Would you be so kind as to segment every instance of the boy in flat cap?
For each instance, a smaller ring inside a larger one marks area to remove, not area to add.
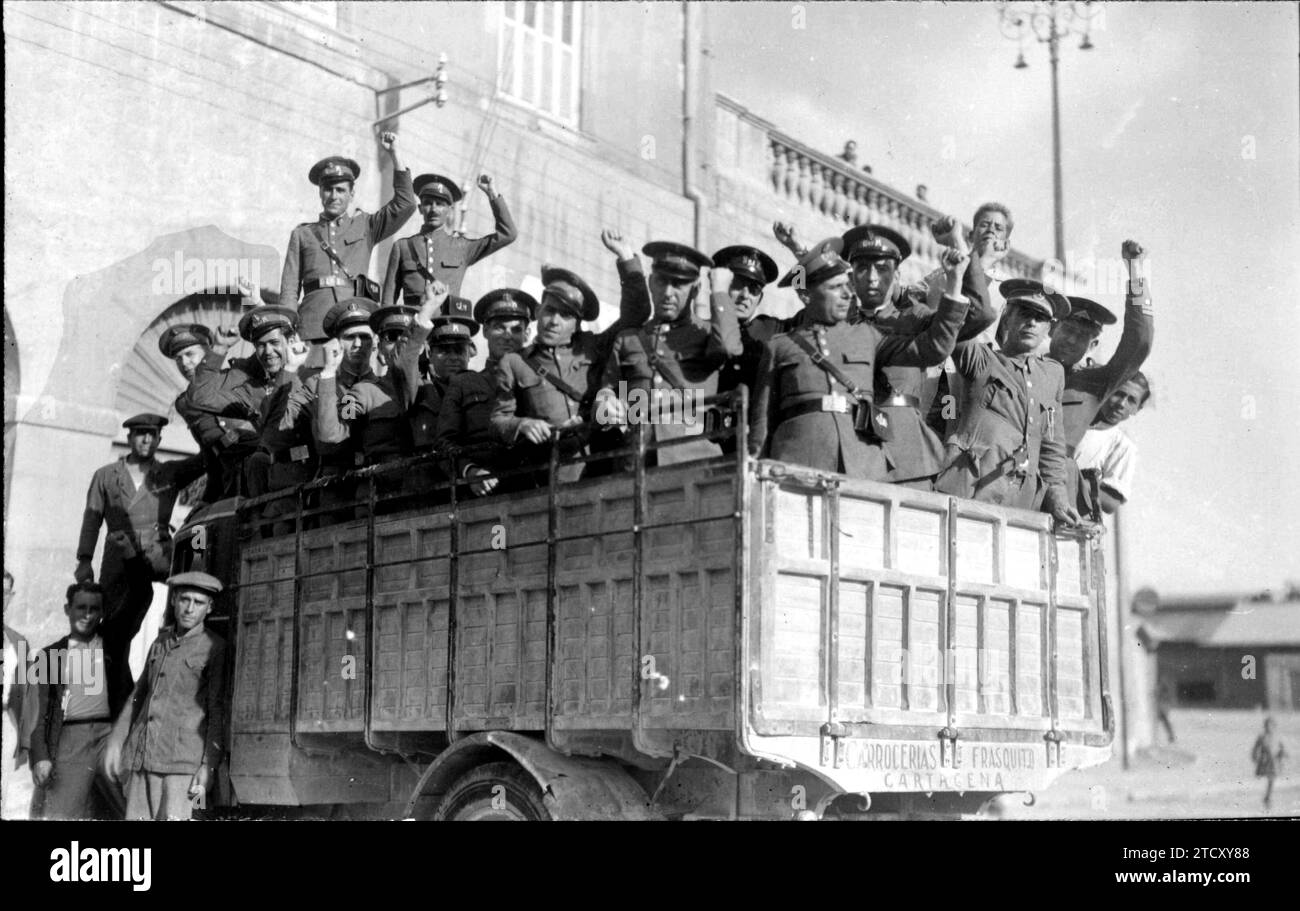
[[[728,359],[744,353],[735,311],[727,289],[733,278],[727,269],[716,269],[710,302],[713,319],[707,324],[695,317],[693,304],[701,286],[700,269],[713,267],[712,258],[684,244],[658,241],[646,244],[642,251],[652,259],[649,287],[654,316],[646,326],[624,328],[615,339],[605,366],[602,389],[597,397],[618,396],[618,383],[625,383],[629,395],[647,398],[648,408],[621,409],[650,423],[650,439],[658,443],[704,433],[704,414],[697,411],[699,400],[717,393],[720,370]],[[717,443],[702,439],[650,452],[647,463],[665,465],[720,455],[722,451]],[[594,415],[599,422],[603,417],[601,408]],[[678,398],[682,407],[673,407]]]
[[[466,269],[516,240],[517,231],[504,199],[494,190],[491,176],[482,174],[476,183],[487,197],[494,216],[494,232],[482,238],[470,238],[452,232],[451,221],[455,206],[462,198],[462,190],[449,178],[436,174],[424,174],[415,179],[415,188],[424,222],[419,233],[399,240],[392,246],[383,285],[383,301],[387,304],[404,304],[418,308],[427,281],[433,278],[447,285],[452,296],[459,296]]]
[[[1063,398],[1065,439],[1069,452],[1073,451],[1107,399],[1141,368],[1152,348],[1154,331],[1152,302],[1145,273],[1145,251],[1138,242],[1127,240],[1122,245],[1121,252],[1128,274],[1124,324],[1120,340],[1113,356],[1106,364],[1096,364],[1083,358],[1096,346],[1104,326],[1116,322],[1116,317],[1096,302],[1080,297],[1071,297],[1072,313],[1052,330],[1049,354],[1065,368],[1065,391]]]
[[[620,319],[599,335],[580,330],[580,322],[597,320],[601,307],[593,290],[575,272],[545,265],[540,273],[545,287],[538,312],[536,341],[523,350],[503,357],[496,370],[496,396],[491,423],[499,441],[516,448],[510,457],[514,464],[535,464],[546,459],[551,438],[557,431],[591,422],[607,356],[616,336],[625,328],[641,326],[652,313],[645,275],[633,247],[618,233],[608,229],[602,232],[602,242],[616,257],[621,286]],[[621,434],[603,434],[593,429],[591,445],[571,436],[562,446],[562,452],[569,455],[619,446]],[[559,480],[566,482],[582,478],[587,465],[570,463],[559,466]],[[608,417],[614,424],[620,421],[618,398],[607,394],[615,413]]]
[[[473,447],[473,457],[460,461],[457,472],[461,478],[482,478],[469,484],[472,493],[482,496],[497,488],[499,480],[491,475],[503,469],[499,440],[492,434],[491,417],[495,396],[495,373],[497,365],[504,356],[523,349],[538,303],[532,296],[517,288],[498,288],[481,297],[474,305],[473,317],[481,326],[488,348],[487,362],[480,371],[466,370],[452,377],[443,396],[435,431],[434,446],[440,449],[451,447]]]
[[[220,581],[204,572],[185,572],[169,578],[169,623],[162,628],[149,650],[145,669],[130,698],[116,718],[106,751],[106,770],[115,780],[129,775],[125,783],[128,819],[190,819],[194,808],[206,806],[206,795],[224,751],[225,641],[203,625],[223,587]]]
[[[859,302],[858,320],[870,323],[884,334],[916,335],[934,320],[937,310],[928,303],[925,287],[907,285],[899,279],[899,266],[911,255],[910,245],[902,235],[888,227],[868,224],[852,228],[843,235],[844,255],[853,268],[854,283]],[[882,443],[885,459],[892,466],[884,480],[929,490],[943,465],[944,447],[940,436],[926,420],[931,403],[939,389],[940,367],[891,364],[877,372],[876,402],[885,410],[894,434]],[[976,337],[994,322],[983,271],[973,258],[968,258],[961,279],[961,295],[971,303],[956,338],[959,343]],[[965,255],[965,246],[959,240],[953,247]],[[955,219],[947,218],[948,224],[955,225]]]
[[[417,207],[409,171],[401,167],[396,148],[397,134],[385,131],[380,139],[391,158],[393,173],[393,196],[380,211],[371,215],[358,209],[348,214],[361,168],[354,160],[333,156],[316,163],[309,172],[309,181],[318,187],[323,212],[316,221],[300,224],[292,231],[285,257],[280,289],[279,306],[298,311],[302,337],[313,343],[324,338],[322,319],[334,303],[357,296],[374,296],[359,292],[357,279],[367,274],[374,245],[395,234]]]
[[[1079,518],[1068,490],[1064,431],[1061,414],[1061,395],[1064,383],[1064,373],[1058,362],[1034,353],[1046,339],[1054,323],[1069,314],[1069,300],[1034,280],[1012,279],[1001,284],[1007,303],[1000,328],[999,351],[973,340],[959,344],[952,356],[957,370],[968,381],[968,391],[957,429],[948,442],[947,462],[934,487],[939,492],[1022,509],[1032,509],[1038,503],[1059,522],[1077,525]]]
[[[164,463],[154,458],[167,419],[161,415],[145,413],[133,416],[122,424],[127,430],[128,455],[95,471],[90,483],[76,550],[77,562],[74,578],[78,581],[92,581],[96,578],[92,564],[102,524],[109,532],[124,531],[130,536],[134,550],[144,554],[158,579],[164,578],[171,566],[171,517],[179,492],[206,472],[203,460],[198,455]],[[104,615],[112,617],[126,597],[128,585],[122,553],[111,537],[105,541],[98,577],[104,592]]]
[[[942,363],[952,349],[969,304],[961,294],[961,276],[967,264],[965,256],[952,249],[944,254],[949,286],[937,314],[916,335],[885,334],[869,322],[849,323],[852,266],[842,258],[843,240],[835,237],[814,247],[781,282],[781,286],[797,286],[805,316],[800,325],[772,339],[760,363],[751,410],[751,450],[755,456],[769,457],[866,480],[883,480],[894,468],[881,445],[891,434],[889,416],[874,403],[878,368],[894,364],[925,367]]]

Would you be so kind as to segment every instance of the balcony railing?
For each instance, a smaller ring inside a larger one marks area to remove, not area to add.
[[[803,144],[724,95],[716,95],[717,160],[720,178],[749,185],[751,192],[759,185],[775,196],[774,206],[754,205],[753,209],[779,209],[781,219],[793,221],[805,241],[812,241],[832,232],[841,232],[849,226],[869,223],[882,224],[900,232],[913,247],[912,278],[918,277],[917,266],[926,273],[937,266],[941,246],[934,241],[929,227],[945,213],[884,183],[848,163]],[[1044,263],[1012,248],[1002,263],[1002,270],[1012,276],[1039,278]]]

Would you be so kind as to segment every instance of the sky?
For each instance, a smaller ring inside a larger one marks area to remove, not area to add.
[[[1288,579],[1300,581],[1300,94],[1300,24],[1295,3],[1107,3],[1093,21],[1092,50],[1079,50],[1079,36],[1062,42],[1060,83],[1067,262],[1116,258],[1123,239],[1138,239],[1148,249],[1156,325],[1154,350],[1145,368],[1155,390],[1153,404],[1125,425],[1140,451],[1135,493],[1122,518],[1130,592],[1148,584],[1164,596],[1280,589]],[[907,191],[924,182],[932,205],[969,221],[977,204],[992,198],[1009,204],[1015,217],[1012,245],[1036,257],[1052,255],[1051,74],[1046,46],[1029,40],[1024,48],[1028,69],[1014,69],[1018,44],[1002,35],[994,3],[717,3],[710,10],[714,87],[809,146],[836,154],[851,137],[879,179]],[[1118,313],[1123,309],[1122,288],[1099,288],[1094,297]],[[1120,334],[1112,327],[1094,356],[1108,358]]]

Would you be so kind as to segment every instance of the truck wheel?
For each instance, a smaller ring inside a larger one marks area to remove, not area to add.
[[[510,762],[496,762],[477,767],[456,781],[442,800],[434,817],[437,820],[506,820],[511,821],[548,820],[552,818],[544,802],[541,791],[534,779],[520,767]]]

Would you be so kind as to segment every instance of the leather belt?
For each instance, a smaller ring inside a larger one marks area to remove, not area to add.
[[[354,280],[340,276],[330,275],[319,278],[306,280],[303,283],[303,289],[305,293],[310,293],[322,288],[331,287],[351,287]]]
[[[833,396],[824,396],[780,410],[778,414],[778,422],[809,414],[832,413],[839,413],[851,416],[856,412],[856,402],[846,396],[839,396],[843,403],[841,408],[838,402],[828,402]]]
[[[289,449],[275,452],[265,449],[259,449],[258,451],[266,454],[273,463],[307,462],[311,457],[310,449],[305,446],[296,446]]]
[[[899,393],[895,392],[886,398],[876,400],[876,406],[881,408],[888,407],[908,407],[919,410],[921,405],[920,399],[914,395]]]

